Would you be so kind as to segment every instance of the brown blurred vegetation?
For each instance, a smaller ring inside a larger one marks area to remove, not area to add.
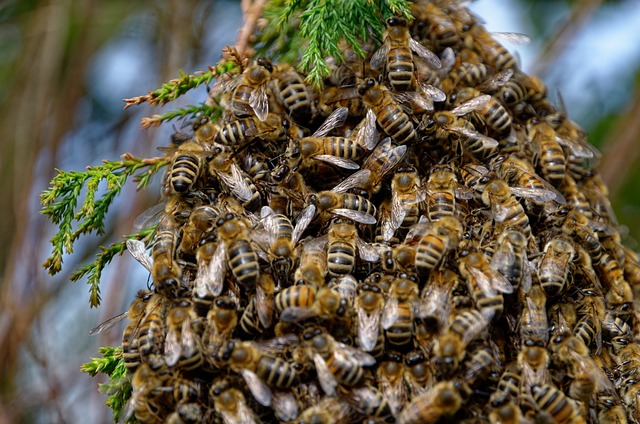
[[[96,382],[79,372],[78,363],[73,361],[66,365],[52,360],[47,346],[40,343],[40,337],[50,331],[53,305],[60,307],[59,297],[68,287],[68,276],[76,264],[85,262],[94,255],[98,242],[108,243],[129,230],[133,217],[143,206],[129,206],[126,211],[112,210],[109,221],[121,224],[109,226],[109,233],[85,246],[72,257],[67,257],[61,274],[52,279],[41,268],[53,229],[38,213],[37,197],[53,176],[68,141],[65,136],[78,129],[77,113],[91,87],[87,86],[87,73],[97,52],[122,31],[123,20],[133,15],[154,16],[153,25],[148,35],[153,55],[158,59],[145,70],[150,90],[176,76],[179,68],[186,71],[203,56],[205,34],[210,15],[223,12],[215,2],[200,0],[158,0],[150,2],[79,0],[30,0],[5,2],[0,7],[0,93],[2,100],[0,107],[0,190],[4,207],[0,227],[0,376],[0,422],[73,422],[81,417],[71,411],[73,400],[83,400],[85,411],[92,411],[91,422],[111,422],[108,410],[100,406],[105,399],[94,390]],[[634,101],[610,121],[612,129],[603,149],[612,153],[603,160],[603,172],[617,194],[628,181],[627,177],[637,160],[640,149],[640,91],[636,89]],[[113,160],[133,143],[125,137],[137,134],[136,148],[140,154],[151,152],[153,131],[125,132],[125,128],[137,128],[139,116],[158,112],[141,109],[111,117],[107,128],[116,141],[107,148]],[[109,283],[104,283],[102,319],[117,314],[120,307],[128,302],[120,278],[110,277]],[[570,37],[577,33],[571,25],[588,26],[588,13],[596,13],[597,1],[576,1],[574,7],[590,6],[586,14],[576,10],[558,33]],[[86,351],[94,352],[96,343],[108,344],[106,340],[88,342],[84,333],[67,340],[75,340],[78,345],[56,346],[54,350],[70,350],[70,357],[87,360]],[[85,287],[70,287],[82,305],[87,310]],[[94,146],[87,146],[86,165],[98,163],[100,158],[91,156]],[[93,393],[92,408],[84,400],[89,398],[88,393]],[[543,51],[556,52],[553,42]],[[130,96],[144,94],[141,87]],[[209,57],[208,63],[213,64],[218,57]],[[94,134],[93,139],[101,139],[103,134]]]

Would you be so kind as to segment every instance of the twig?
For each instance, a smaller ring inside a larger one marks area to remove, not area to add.
[[[242,2],[244,15],[244,24],[240,31],[236,46],[238,52],[242,57],[249,43],[250,38],[255,28],[258,19],[266,3],[266,0],[256,0],[253,4],[247,5],[248,2],[244,1]]]
[[[640,157],[640,87],[636,87],[634,96],[626,113],[618,118],[613,129],[603,144],[604,156],[600,164],[600,170],[603,178],[609,189],[611,199],[614,200],[622,187],[629,172]]]
[[[543,75],[547,73],[547,70],[551,68],[554,63],[570,45],[572,39],[598,8],[603,0],[580,0],[575,3],[567,20],[549,39],[533,66],[531,73],[537,75]]]

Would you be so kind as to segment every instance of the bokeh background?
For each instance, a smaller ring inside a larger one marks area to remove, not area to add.
[[[98,380],[78,371],[100,346],[120,344],[121,327],[96,337],[87,334],[96,324],[127,309],[136,291],[147,286],[147,275],[126,255],[116,258],[103,275],[101,307],[90,311],[87,290],[81,283],[69,284],[69,275],[76,266],[92,261],[100,245],[113,242],[131,231],[134,217],[158,200],[158,183],[137,196],[133,184],[124,188],[120,200],[110,209],[105,236],[81,238],[73,255],[65,256],[63,272],[51,278],[42,268],[55,228],[39,214],[39,196],[54,175],[54,168],[69,170],[99,164],[102,159],[115,160],[126,151],[142,157],[156,156],[156,147],[166,145],[173,127],[140,130],[140,118],[162,112],[164,108],[140,106],[123,111],[122,99],[141,95],[178,76],[178,69],[191,74],[219,61],[221,47],[233,43],[242,24],[241,1],[224,0],[155,0],[146,2],[82,0],[7,0],[0,2],[0,190],[2,206],[0,221],[0,423],[39,423],[112,422],[110,411],[103,405],[105,397],[97,392]],[[607,182],[619,221],[628,228],[627,244],[638,250],[640,235],[640,177],[640,84],[640,4],[637,0],[615,1],[589,0],[560,1],[482,0],[469,4],[490,31],[523,32],[534,38],[528,46],[505,45],[520,56],[523,71],[541,76],[557,104],[560,92],[570,116],[589,132],[590,141],[605,153],[600,168]],[[206,95],[204,87],[171,104],[170,109],[201,102]]]

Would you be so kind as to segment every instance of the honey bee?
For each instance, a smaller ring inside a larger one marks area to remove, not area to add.
[[[566,173],[566,159],[564,153],[554,130],[544,121],[540,121],[533,119],[527,123],[527,128],[528,136],[531,141],[534,154],[533,163],[537,165],[541,172],[542,176],[554,186],[559,187],[565,179]]]
[[[261,57],[257,60],[256,64],[249,67],[240,75],[231,81],[217,84],[211,91],[211,96],[214,97],[219,94],[233,90],[227,106],[237,117],[241,118],[254,115],[264,122],[269,111],[268,87],[273,75],[274,67],[269,59]]]
[[[509,69],[517,69],[517,64],[513,55],[503,46],[492,37],[492,33],[487,32],[481,25],[473,25],[469,31],[472,41],[474,49],[479,52],[483,59],[482,61],[498,71]],[[514,42],[524,42],[526,37],[521,34],[511,33],[502,33],[504,37]]]
[[[312,328],[305,331],[303,335],[303,345],[310,349],[320,385],[325,393],[330,396],[335,395],[338,385],[350,387],[362,385],[365,380],[365,370],[361,367],[375,364],[375,358],[370,355],[348,345],[339,342],[320,328]]]
[[[562,188],[567,202],[567,206],[578,211],[581,214],[589,219],[593,219],[593,214],[589,200],[582,190],[571,176],[566,174]]]
[[[179,145],[166,148],[159,148],[160,150],[173,155],[172,161],[166,177],[167,181],[167,186],[171,193],[183,194],[192,190],[203,174],[205,160],[204,156],[208,150],[203,145],[193,140],[189,140]]]
[[[441,270],[434,270],[430,275],[420,294],[423,305],[423,320],[429,327],[439,331],[447,325],[449,317],[451,301],[450,296],[451,291],[458,283],[459,275],[450,269],[443,269]]]
[[[138,349],[142,362],[147,364],[154,370],[159,369],[166,364],[163,353],[162,355],[166,331],[165,320],[166,312],[168,308],[167,302],[167,298],[163,296],[152,296],[149,301],[145,310],[145,314],[139,329],[138,344]]]
[[[404,382],[404,368],[403,357],[397,353],[387,352],[380,363],[376,372],[377,379],[381,392],[386,398],[392,413],[396,415],[408,399]]]
[[[531,389],[534,401],[541,412],[549,415],[551,419],[558,423],[565,424],[563,423],[579,424],[586,423],[585,419],[580,414],[580,409],[578,405],[561,391],[549,384],[544,384],[540,385],[534,385]]]
[[[380,326],[380,321],[384,305],[384,297],[379,286],[372,284],[364,284],[360,289],[359,293],[355,301],[355,307],[357,314],[357,335],[356,340],[359,347],[365,352],[370,352],[374,356],[378,356],[376,351],[384,347],[384,338]]]
[[[352,221],[339,218],[334,218],[329,227],[327,235],[327,267],[329,275],[333,277],[342,276],[352,273],[355,265],[356,249],[361,257],[364,261],[375,262],[379,260],[379,255],[375,249],[370,245],[362,240],[358,235],[357,228]]]
[[[244,145],[256,139],[275,142],[284,139],[286,135],[286,128],[285,123],[281,117],[273,113],[269,113],[264,120],[260,120],[254,116],[233,120],[221,126],[220,126],[213,139],[214,146],[228,148],[229,146],[234,147]]]
[[[317,192],[317,195],[310,196],[310,203],[315,205],[322,221],[328,220],[331,216],[330,214],[337,215],[363,224],[372,225],[377,222],[375,217],[377,213],[377,209],[373,203],[367,199],[357,194],[340,192],[335,190]],[[340,189],[346,189],[343,185]]]
[[[206,318],[206,325],[202,337],[202,344],[207,356],[209,363],[215,367],[219,367],[218,355],[221,349],[231,338],[231,336],[236,327],[238,320],[236,312],[237,304],[235,300],[229,297],[223,296],[215,299],[211,308],[208,312]]]
[[[314,115],[313,95],[304,81],[303,77],[292,67],[286,64],[278,64],[273,73],[273,77],[272,82],[275,94],[279,102],[283,104],[288,114],[294,122],[302,124],[309,121]]]
[[[366,422],[386,422],[393,417],[387,400],[383,393],[374,386],[370,385],[364,385],[356,387],[339,387],[339,396],[347,401],[354,410],[363,416],[367,417]]]
[[[181,240],[178,249],[178,253],[190,256],[195,254],[199,243],[205,233],[209,233],[213,229],[215,220],[221,211],[210,205],[203,205],[193,209],[189,216],[189,220],[181,229]]]
[[[459,392],[454,383],[450,381],[442,381],[437,383],[427,392],[418,396],[413,398],[410,403],[406,404],[397,417],[398,424],[432,424],[438,422],[440,418],[453,415],[461,408],[463,401],[462,397]]]
[[[177,230],[179,226],[175,219],[171,216],[165,216],[158,225],[157,232],[152,247],[152,251],[151,260],[146,259],[152,263],[152,274],[157,292],[165,294],[176,298],[180,290],[182,275],[182,269],[176,261],[174,256],[178,238]]]
[[[322,287],[313,296],[309,295],[313,300],[311,304],[298,306],[299,302],[292,302],[295,304],[283,308],[280,313],[280,320],[284,322],[297,322],[311,318],[316,317],[323,319],[331,319],[339,315],[344,315],[346,312],[346,303],[339,293],[327,287]],[[285,302],[285,298],[280,298],[280,308]],[[300,289],[297,294],[301,294]],[[296,286],[300,288],[305,286]]]
[[[546,344],[548,342],[549,332],[546,310],[546,297],[544,292],[540,286],[535,284],[527,294],[525,300],[525,304],[522,309],[520,321],[520,336],[522,340],[529,339],[542,341]]]
[[[566,281],[568,277],[571,262],[575,256],[576,251],[572,243],[562,237],[556,237],[546,243],[543,252],[543,256],[538,267],[538,275],[541,285],[548,297],[554,297],[560,294],[565,288]]]
[[[458,66],[454,67],[448,75],[442,81],[442,88],[448,93],[454,92],[459,87],[475,87],[490,78],[493,72],[492,68],[483,63],[479,63],[461,62]]]
[[[462,116],[462,112],[469,113],[474,112],[475,115],[479,117],[482,123],[497,134],[508,134],[512,129],[512,121],[509,113],[499,102],[489,95],[484,95],[475,88],[465,87],[459,89],[455,94],[450,96],[449,100],[456,106],[452,111],[455,115]]]
[[[445,333],[437,340],[434,347],[435,363],[446,375],[456,370],[466,354],[466,348],[471,341],[480,335],[481,331],[486,328],[493,317],[486,310],[482,312],[476,309],[466,309],[458,312],[453,316],[449,326]]]
[[[606,396],[600,395],[597,397],[596,402],[598,410],[598,418],[599,422],[606,422],[618,424],[623,424],[627,423],[627,418],[625,408],[622,404],[621,400],[615,392]]]
[[[422,278],[426,277],[431,271],[439,265],[446,254],[457,246],[462,233],[462,226],[460,222],[457,218],[450,216],[445,216],[436,221],[417,224],[410,229],[406,239],[409,245],[414,245],[415,249],[414,265],[418,275]]]
[[[278,284],[281,285],[285,284],[288,278],[289,272],[293,264],[295,248],[302,235],[315,215],[316,210],[314,205],[308,205],[301,213],[298,217],[298,221],[294,227],[288,217],[282,214],[277,214],[268,206],[264,206],[261,210],[261,222],[264,228],[264,233],[254,232],[257,238],[258,245],[262,252],[266,253],[267,258],[271,265],[278,279]]]
[[[412,4],[412,13],[416,18],[412,25],[412,33],[417,34],[423,43],[430,43],[436,51],[441,51],[448,47],[455,48],[460,44],[460,36],[450,16],[439,7],[431,2],[421,1],[422,2]]]
[[[182,300],[172,306],[167,313],[167,333],[164,348],[166,365],[170,367],[177,366],[185,370],[192,370],[198,368],[203,363],[202,351],[199,336],[194,330],[194,313],[191,302],[186,300]]]
[[[384,306],[381,319],[381,324],[385,332],[386,339],[389,344],[396,347],[402,347],[407,345],[412,341],[413,335],[413,324],[414,318],[422,318],[422,304],[418,295],[418,290],[417,279],[413,276],[402,273],[395,278],[392,283],[389,297]]]
[[[586,249],[590,256],[593,264],[599,265],[600,261],[602,257],[603,249],[596,230],[604,228],[599,222],[590,220],[585,216],[581,214],[576,210],[572,208],[566,216],[562,228],[562,232],[567,236],[573,239],[578,244]]]
[[[270,387],[278,389],[289,389],[298,377],[298,373],[292,364],[277,356],[283,347],[290,345],[297,337],[293,336],[274,339],[261,343],[250,342],[230,341],[220,353],[220,358],[227,363],[232,370],[242,375],[254,397],[262,406],[271,406],[272,394]]]
[[[376,83],[375,79],[369,78],[358,86],[358,92],[362,97],[364,104],[375,113],[377,122],[391,139],[400,145],[413,144],[417,139],[415,128],[409,117],[403,110],[393,97],[388,89],[382,85]],[[428,109],[427,105],[424,109]]]
[[[625,284],[627,284],[624,278],[624,273],[622,268],[614,256],[607,252],[607,253],[602,254],[601,258],[598,264],[598,268],[600,272],[601,280],[609,290],[614,292],[619,296],[624,297]]]
[[[261,195],[257,188],[250,178],[239,166],[236,162],[232,154],[217,147],[214,151],[214,157],[209,163],[209,170],[211,174],[217,177],[222,184],[224,189],[241,203],[243,207],[252,210],[257,209],[261,202]]]
[[[522,381],[523,389],[527,394],[529,389],[535,385],[543,384],[551,380],[548,368],[550,360],[545,341],[541,340],[526,339],[522,341],[522,346],[518,354],[517,362],[522,374]]]
[[[299,265],[294,274],[294,280],[295,284],[304,283],[312,287],[318,288],[324,285],[325,281],[325,277],[328,271],[327,266],[327,257],[325,249],[326,240],[323,238],[307,239],[302,246],[302,251],[300,254]]]
[[[441,63],[438,57],[432,52],[411,37],[408,26],[407,20],[401,17],[390,17],[386,21],[385,39],[380,49],[374,53],[371,59],[371,66],[374,70],[381,68],[386,62],[386,74],[389,84],[394,91],[405,91],[413,89],[416,85],[414,74],[415,68],[412,51],[428,63],[435,68],[441,68]]]
[[[511,185],[511,189],[514,194],[529,198],[536,202],[543,203],[553,200],[560,204],[566,203],[564,196],[544,179],[536,174],[526,161],[519,159],[514,156],[505,157],[501,156],[495,159],[496,167],[496,172],[498,176]]]
[[[520,393],[520,388],[521,380],[520,375],[514,368],[509,366],[502,374],[498,383],[497,389],[490,397],[490,401],[491,411],[488,418],[492,424],[504,423],[513,424],[530,421],[525,421],[521,409],[517,403]]]
[[[467,163],[457,168],[458,173],[461,180],[466,187],[473,192],[474,190],[477,194],[481,195],[487,183],[491,180],[490,171],[482,165],[474,163]]]
[[[531,228],[529,224],[529,219],[522,205],[515,199],[509,186],[503,180],[494,178],[487,183],[482,194],[482,199],[484,204],[491,207],[494,220],[499,224],[500,229],[509,228],[519,231],[529,240],[531,236]]]
[[[459,268],[460,274],[466,281],[471,295],[477,308],[486,314],[496,317],[501,314],[504,306],[503,293],[509,294],[513,292],[513,287],[509,281],[501,274],[491,268],[485,256],[479,252],[473,252],[461,258]]]
[[[455,174],[451,168],[447,166],[435,166],[430,174],[426,185],[427,199],[427,215],[430,221],[436,221],[446,216],[454,216],[458,210],[456,206],[456,199],[470,199],[470,193],[463,187],[459,185]]]
[[[531,288],[532,282],[532,268],[527,257],[527,241],[522,233],[511,230],[506,230],[499,235],[496,248],[492,255],[490,264],[491,268],[503,275],[510,282],[514,289],[522,288],[523,293],[528,293]]]
[[[122,354],[125,365],[129,373],[133,374],[140,364],[139,342],[139,330],[144,318],[147,304],[153,295],[152,292],[139,291],[127,314],[129,321],[124,330],[122,341]]]
[[[522,72],[514,72],[513,76],[501,87],[496,95],[505,104],[512,107],[518,103],[525,101],[536,102],[545,98],[547,93],[546,85],[537,77],[528,75]]]
[[[410,227],[418,222],[418,218],[420,214],[420,203],[426,199],[426,193],[423,187],[418,174],[415,168],[411,166],[407,166],[398,168],[392,179],[391,186],[392,199],[389,213],[380,224],[382,227],[382,240],[386,242],[390,241],[397,229],[407,230]]]
[[[353,412],[349,404],[336,397],[326,397],[316,404],[305,409],[296,420],[294,424],[345,424],[351,421],[351,416]]]
[[[223,423],[228,424],[256,424],[260,422],[259,418],[249,406],[243,394],[240,390],[233,388],[231,384],[224,379],[213,384],[210,389],[209,394],[214,406],[215,410],[221,415]]]
[[[152,372],[152,368],[147,363],[142,363],[133,374],[131,379],[132,391],[130,399],[121,413],[125,422],[134,416],[140,423],[153,423],[162,422],[162,417],[166,412],[164,408],[164,401],[163,397],[168,378],[166,374]]]
[[[416,350],[405,354],[404,360],[404,378],[408,388],[408,392],[411,398],[412,398],[425,393],[434,385],[435,378],[435,374],[429,360],[421,350]]]

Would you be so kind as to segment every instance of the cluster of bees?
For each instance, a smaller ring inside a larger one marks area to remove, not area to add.
[[[122,344],[125,364],[132,376],[133,391],[126,416],[144,423],[257,422],[335,423],[365,422],[572,423],[638,422],[640,415],[640,351],[635,339],[637,324],[633,290],[640,282],[640,268],[635,254],[622,244],[605,186],[595,168],[598,156],[581,129],[548,101],[544,83],[520,70],[514,57],[461,4],[442,0],[413,2],[414,21],[389,17],[381,47],[370,47],[368,59],[336,65],[323,90],[316,94],[293,68],[261,58],[232,80],[218,83],[211,93],[226,111],[220,123],[198,118],[189,131],[172,136],[163,203],[142,216],[142,226],[160,209],[150,255],[144,242],[129,240],[128,249],[153,275],[153,287],[140,292],[129,309]]]

